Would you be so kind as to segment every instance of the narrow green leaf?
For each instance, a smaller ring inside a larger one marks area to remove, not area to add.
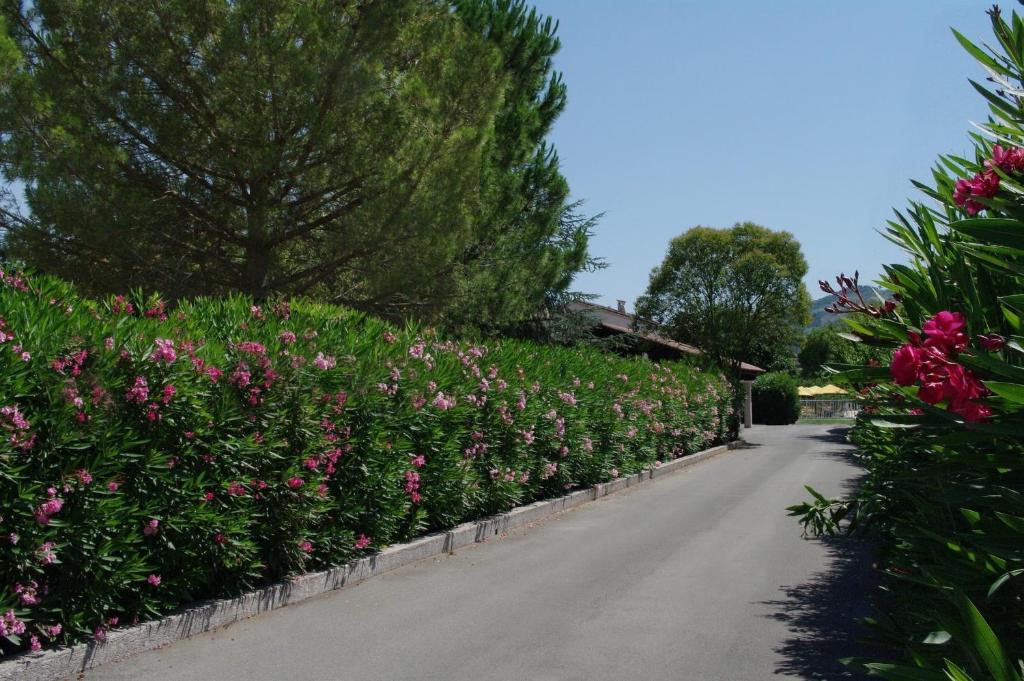
[[[974,649],[995,681],[1015,681],[1016,675],[1004,653],[1001,645],[993,630],[973,603],[962,592],[958,592],[955,597]]]
[[[995,394],[1017,404],[1024,404],[1024,384],[1013,383],[993,381],[984,381],[985,386]]]

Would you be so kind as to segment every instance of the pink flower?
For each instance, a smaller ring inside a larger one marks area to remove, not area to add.
[[[62,625],[58,623],[48,627],[47,630],[48,635],[52,638],[58,636],[62,631]]]
[[[63,505],[63,501],[59,498],[52,498],[37,507],[35,511],[35,518],[40,525],[48,525],[52,516],[58,513],[61,509]]]
[[[148,386],[146,378],[142,376],[137,376],[131,388],[126,392],[125,399],[130,402],[141,405],[147,401],[149,396]]]
[[[221,377],[223,373],[220,369],[211,366],[204,369],[207,376],[212,383],[217,383]]]
[[[964,331],[966,324],[966,320],[962,313],[958,312],[940,311],[923,325],[922,329],[927,337],[924,342],[924,346],[935,347],[948,352],[964,350],[968,342],[968,338]]]
[[[365,534],[360,534],[360,535],[354,544],[354,548],[358,550],[364,549],[370,545],[371,541]]]
[[[33,580],[27,585],[23,585],[19,583],[15,583],[14,588],[14,593],[18,595],[22,605],[29,606],[37,605],[40,601],[37,594],[38,584]]]
[[[37,636],[33,634],[34,635],[30,635],[30,651],[35,652],[41,650],[42,646]]]
[[[233,496],[245,496],[247,493],[247,491],[243,485],[236,481],[232,481],[227,487],[227,491],[228,495]]]
[[[168,384],[163,387],[162,391],[162,395],[161,402],[165,405],[169,404],[169,403],[173,397],[177,392],[175,386]]]
[[[260,343],[251,341],[246,341],[236,344],[234,347],[242,352],[259,356],[267,354],[265,346]]]
[[[414,457],[411,461],[411,465],[417,468],[422,468],[426,462],[425,457],[421,454]]]
[[[286,330],[279,333],[279,339],[283,344],[288,345],[294,344],[296,342],[297,338],[295,333],[291,331]]]
[[[244,388],[250,385],[251,379],[251,374],[249,370],[249,366],[244,362],[239,362],[232,374],[229,381],[238,388]]]
[[[906,386],[912,385],[917,381],[919,371],[921,367],[921,358],[922,352],[920,348],[908,343],[904,345],[894,352],[890,366],[890,371],[897,385]]]
[[[26,629],[24,622],[19,619],[15,614],[13,610],[9,610],[0,620],[0,636],[21,635],[25,633]]]
[[[174,340],[166,339],[157,338],[154,342],[158,349],[150,356],[151,361],[156,362],[173,363],[177,357],[174,346]]]
[[[986,206],[974,200],[975,197],[992,198],[998,193],[1000,178],[992,169],[977,174],[969,180],[963,178],[958,180],[955,185],[953,197],[954,203],[964,207],[969,215],[975,215]]]
[[[396,342],[396,336],[389,331],[383,331],[382,337],[386,343],[391,344]]]
[[[92,475],[85,469],[79,469],[75,471],[76,478],[84,485],[88,485],[92,483],[93,479]]]
[[[443,392],[438,392],[433,401],[434,406],[442,411],[448,410],[456,405],[456,401],[454,397],[446,397]]]
[[[294,476],[286,481],[287,486],[292,489],[298,489],[304,485],[304,480],[300,477]]]
[[[160,586],[161,582],[161,577],[156,574],[151,574],[147,577],[147,581],[151,586],[156,587]]]
[[[999,351],[1005,346],[1005,339],[1001,336],[992,332],[991,334],[977,336],[977,342],[982,348],[988,351]]]
[[[318,369],[326,371],[335,367],[336,365],[336,359],[331,356],[325,356],[322,352],[318,352],[313,362]]]
[[[107,489],[111,492],[115,492],[119,489],[119,484],[115,481],[110,481],[107,485]]]
[[[951,406],[950,411],[954,412],[963,417],[966,422],[971,423],[983,421],[991,417],[993,413],[989,407],[978,402],[971,400]]]
[[[159,520],[154,518],[148,521],[143,527],[143,534],[146,536],[151,536],[155,535],[158,531],[159,525]]]
[[[308,554],[313,552],[313,543],[307,540],[304,540],[299,543],[299,547],[303,552]]]
[[[42,543],[36,552],[42,565],[48,565],[56,562],[56,552],[54,551],[55,543],[50,541]]]

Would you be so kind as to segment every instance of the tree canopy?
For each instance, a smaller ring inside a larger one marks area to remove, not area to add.
[[[705,354],[732,369],[734,377],[739,378],[739,362],[744,361],[770,367],[780,355],[791,354],[809,317],[810,299],[802,280],[808,269],[798,242],[789,232],[772,230],[746,221],[727,229],[694,227],[671,241],[664,261],[652,271],[647,292],[637,300],[637,315],[642,324],[655,324],[674,339],[699,346]]]
[[[453,5],[437,0],[351,0],[336,3],[253,0],[172,0],[168,2],[50,0],[6,6],[7,33],[17,46],[17,59],[3,62],[5,100],[0,105],[0,162],[7,178],[24,183],[30,215],[5,210],[6,248],[11,254],[98,292],[140,287],[180,296],[240,291],[257,297],[304,294],[391,316],[456,319],[453,310],[490,309],[499,321],[541,304],[549,291],[563,289],[586,261],[586,230],[573,221],[566,182],[544,137],[565,103],[565,89],[549,58],[559,48],[554,26],[516,0],[464,0]],[[487,301],[485,291],[501,292],[502,301]]]
[[[846,327],[840,324],[829,324],[824,326],[810,330],[802,340],[798,358],[802,375],[807,378],[818,377],[827,377],[826,365],[837,364],[862,364],[888,362],[889,354],[886,349],[860,342],[856,342],[842,335]]]

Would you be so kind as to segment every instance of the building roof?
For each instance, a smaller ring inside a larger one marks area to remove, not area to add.
[[[696,355],[704,354],[700,348],[673,340],[654,332],[643,332],[634,330],[635,316],[606,306],[584,301],[569,302],[569,308],[574,311],[589,311],[595,315],[601,327],[614,332],[635,335],[655,344],[672,349],[685,354]],[[743,372],[753,374],[764,373],[764,369],[742,361],[741,368]]]

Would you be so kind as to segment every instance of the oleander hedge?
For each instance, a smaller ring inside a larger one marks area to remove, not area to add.
[[[303,300],[259,305],[241,297],[183,302],[174,307],[139,294],[94,300],[80,298],[69,284],[47,277],[27,277],[8,269],[0,274],[0,642],[3,653],[102,637],[112,627],[152,618],[196,599],[230,595],[285,575],[323,568],[413,536],[624,474],[722,442],[732,394],[723,378],[682,363],[659,365],[640,359],[512,341],[471,344],[442,340],[428,329],[395,327],[360,313]]]

